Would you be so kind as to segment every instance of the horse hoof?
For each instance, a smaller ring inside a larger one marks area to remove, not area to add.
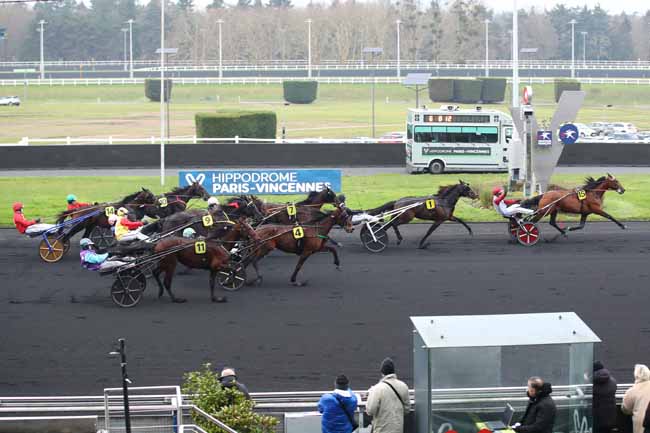
[[[421,245],[417,248],[423,250],[424,250],[428,249],[429,245],[428,243],[426,244]]]
[[[173,298],[172,301],[174,303],[185,303],[186,301],[186,299],[182,298]]]
[[[621,229],[625,230],[628,228],[624,225],[621,225]]]
[[[258,276],[254,281],[254,285],[261,285],[263,281],[263,277],[262,276]]]
[[[336,268],[337,271],[342,271],[342,267],[339,265],[337,265]]]
[[[225,297],[220,297],[212,298],[212,302],[217,303],[226,303],[227,301],[227,297],[223,296]]]
[[[296,287],[302,287],[306,286],[308,282],[306,281],[300,282],[302,281],[296,281],[292,284]]]

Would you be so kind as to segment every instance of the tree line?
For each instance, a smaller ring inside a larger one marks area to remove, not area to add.
[[[196,10],[192,0],[166,0],[167,46],[180,48],[175,59],[197,62],[214,61],[218,58],[217,20],[223,20],[223,59],[251,62],[263,60],[305,60],[307,56],[307,19],[312,18],[312,58],[314,63],[321,61],[358,61],[364,58],[363,47],[383,47],[382,59],[396,59],[396,20],[400,20],[400,56],[403,61],[439,61],[458,62],[483,59],[485,46],[485,19],[489,20],[490,59],[506,60],[511,58],[511,12],[493,12],[479,0],[455,0],[444,3],[439,0],[397,0],[379,0],[369,3],[333,0],[328,5],[312,3],[303,8],[293,7],[290,0],[237,0],[233,3],[215,0],[204,10]],[[87,4],[73,0],[64,0],[50,3],[38,3],[31,7],[21,4],[0,5],[0,28],[6,28],[6,39],[0,41],[0,60],[31,61],[39,59],[38,21],[45,20],[45,52],[47,60],[120,60],[124,54],[122,29],[127,28],[126,20],[134,19],[134,59],[155,59],[160,42],[160,0],[153,0],[143,4],[134,0],[92,0]],[[591,7],[570,7],[560,4],[549,10],[529,9],[519,11],[520,48],[537,48],[536,52],[521,53],[520,59],[571,59],[571,19],[575,19],[575,46],[577,60],[583,57],[583,43],[587,60],[650,60],[650,9],[644,14],[610,14],[598,5]]]

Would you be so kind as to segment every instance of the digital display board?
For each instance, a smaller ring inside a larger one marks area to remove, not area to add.
[[[423,121],[426,123],[490,123],[490,115],[465,115],[443,114],[428,114],[423,116]]]

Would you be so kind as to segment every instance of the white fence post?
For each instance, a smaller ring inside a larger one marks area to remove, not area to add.
[[[69,145],[71,144],[71,138],[72,137],[68,136],[66,138],[66,144]]]
[[[108,144],[112,145],[113,143],[113,138],[114,137],[110,136],[108,138]]]
[[[197,136],[195,135],[193,135],[193,144],[197,144]]]
[[[239,144],[239,136],[237,136],[239,135],[235,136],[235,143],[238,144]]]

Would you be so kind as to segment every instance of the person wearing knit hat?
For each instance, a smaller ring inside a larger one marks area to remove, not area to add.
[[[322,433],[351,433],[357,429],[358,425],[355,416],[356,409],[360,398],[352,392],[349,386],[349,379],[343,374],[339,374],[335,380],[335,388],[333,392],[325,393],[320,399],[318,405],[318,410],[322,414],[321,423]]]
[[[382,375],[382,379],[369,390],[368,397],[366,404],[366,413],[372,417],[372,429],[373,433],[403,433],[404,429],[404,417],[410,410],[410,400],[408,386],[397,378],[394,361],[390,358],[385,358],[380,365],[380,371]]]
[[[592,403],[593,426],[592,431],[595,433],[609,433],[617,427],[618,410],[616,401],[617,383],[615,379],[599,360],[593,363],[593,380]]]

